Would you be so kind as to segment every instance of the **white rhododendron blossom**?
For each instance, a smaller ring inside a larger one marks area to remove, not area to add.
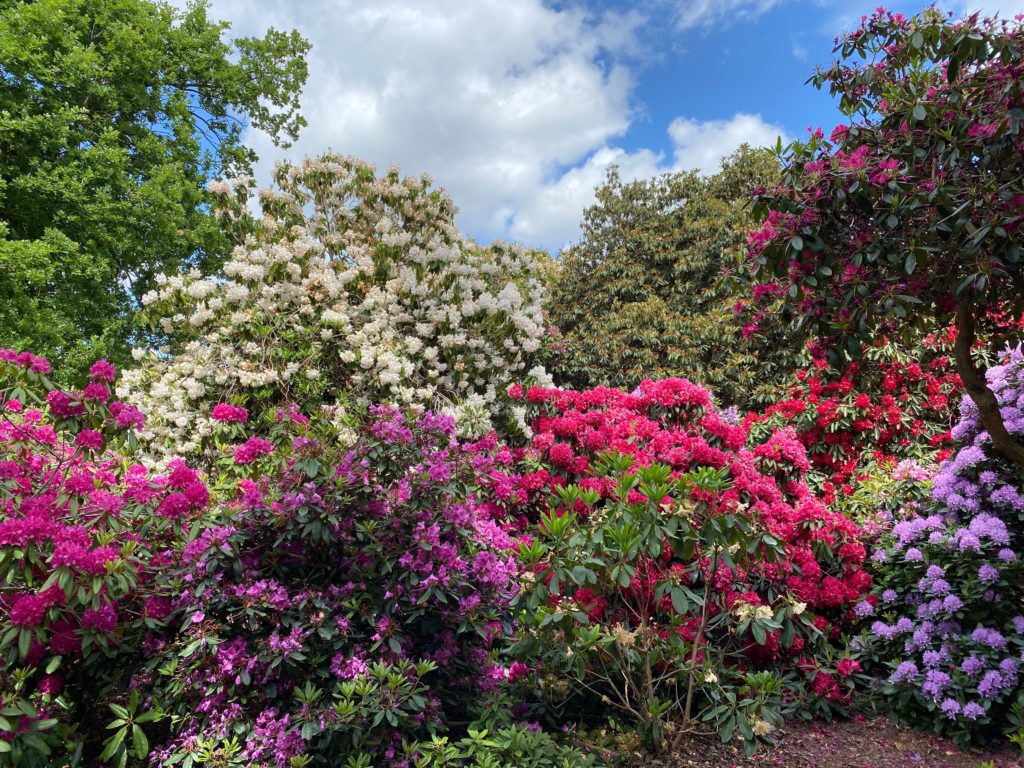
[[[431,188],[429,177],[402,178],[395,167],[379,178],[371,164],[331,154],[276,169],[274,189],[259,192],[260,220],[251,213],[252,182],[210,185],[221,200],[221,220],[238,233],[240,242],[218,276],[162,276],[143,302],[158,328],[178,340],[172,348],[144,354],[142,367],[125,375],[121,392],[149,415],[144,438],[154,452],[168,455],[194,453],[215,427],[207,416],[212,405],[227,400],[251,407],[343,401],[418,404],[450,412],[466,420],[459,431],[476,435],[498,417],[516,420],[504,395],[509,381],[547,378],[542,368],[530,369],[544,333],[542,263],[548,255],[501,242],[484,247],[462,237],[454,224],[455,207],[443,190]]]

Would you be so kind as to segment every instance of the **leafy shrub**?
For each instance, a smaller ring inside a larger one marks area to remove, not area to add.
[[[353,425],[357,441],[349,448],[339,447],[330,422],[283,410],[263,436],[235,437],[246,416],[238,407],[219,405],[213,411],[221,426],[217,489],[223,501],[211,511],[201,532],[184,547],[181,570],[170,577],[176,589],[173,618],[182,628],[159,645],[137,686],[150,691],[170,723],[170,738],[156,751],[159,759],[188,768],[213,755],[220,765],[270,766],[324,764],[350,758],[358,765],[405,764],[404,742],[442,731],[449,720],[470,720],[473,702],[505,680],[508,671],[494,663],[492,647],[510,634],[516,570],[508,535],[484,513],[473,494],[474,473],[488,470],[495,460],[488,452],[455,441],[453,419],[425,412],[410,415],[392,407],[372,407],[367,417]]]
[[[466,766],[477,768],[502,768],[525,765],[538,768],[587,768],[604,764],[595,755],[555,739],[548,733],[536,727],[513,724],[492,731],[470,727],[467,737],[454,741],[440,735],[415,745],[420,755],[412,761],[413,768],[432,768]]]
[[[479,495],[475,477],[511,463],[511,453],[491,440],[460,445],[452,417],[378,406],[340,426],[329,412],[310,419],[290,407],[253,420],[244,407],[221,402],[210,410],[214,430],[201,443],[210,457],[208,480],[176,459],[158,476],[129,460],[143,414],[120,401],[109,402],[114,367],[100,360],[82,391],[53,390],[46,360],[0,350],[0,571],[5,585],[0,616],[0,753],[17,765],[40,766],[68,763],[139,765],[146,759],[172,765],[300,766],[345,761],[349,766],[490,764],[515,756],[554,766],[596,765],[595,759],[516,720],[502,692],[510,673],[495,653],[510,634],[517,568],[508,535]],[[465,738],[442,736],[452,719],[474,723]]]
[[[261,192],[262,219],[257,221],[248,210],[250,186],[217,184],[222,220],[238,230],[241,241],[219,275],[159,276],[160,288],[142,298],[154,318],[154,331],[175,337],[168,354],[148,353],[141,368],[126,375],[123,390],[149,416],[145,438],[148,450],[167,457],[192,454],[215,427],[208,415],[212,406],[225,399],[258,413],[270,407],[294,402],[310,413],[326,402],[424,404],[457,410],[465,430],[485,430],[492,418],[510,415],[499,397],[509,376],[524,375],[542,337],[540,255],[504,243],[482,248],[462,238],[454,224],[455,207],[443,191],[431,189],[429,178],[402,178],[395,167],[379,178],[372,166],[351,158],[328,155],[277,169],[275,189]]]
[[[114,367],[102,360],[91,368],[91,380],[81,391],[57,391],[49,382],[50,365],[41,358],[0,349],[0,581],[5,585],[0,600],[0,758],[16,765],[49,766],[82,759],[95,765],[99,754],[125,762],[129,748],[143,758],[148,748],[142,728],[129,729],[124,739],[103,749],[105,712],[127,704],[131,673],[142,666],[147,637],[159,627],[171,608],[157,578],[191,522],[207,505],[209,494],[199,476],[177,461],[166,475],[153,475],[124,456],[142,422],[142,414],[121,401],[109,401]],[[135,722],[144,724],[156,718],[153,713],[140,711]]]
[[[817,88],[827,87],[850,122],[836,126],[827,140],[820,129],[782,151],[782,183],[759,196],[757,209],[767,218],[748,241],[759,279],[770,281],[807,330],[827,340],[832,360],[858,354],[883,335],[933,332],[951,324],[956,328],[953,359],[966,391],[979,407],[980,418],[1004,457],[1024,471],[1024,447],[1001,422],[999,405],[971,353],[979,331],[992,353],[1020,336],[992,323],[993,314],[1024,312],[1024,233],[1017,182],[1024,167],[1024,134],[1020,129],[1020,106],[1024,98],[1023,19],[984,18],[976,13],[956,19],[933,6],[912,17],[880,8],[835,42],[836,63],[811,78]]]
[[[1024,694],[1019,675],[1024,644],[1024,571],[1019,554],[1024,526],[1024,475],[997,453],[971,399],[962,400],[961,418],[951,434],[961,443],[958,451],[941,465],[932,478],[918,481],[931,495],[931,502],[904,511],[873,557],[877,580],[875,595],[861,606],[863,615],[876,614],[865,640],[871,656],[891,671],[882,689],[897,712],[912,722],[946,733],[963,745],[985,739],[1004,729],[1024,744],[1021,717],[1024,713]],[[988,384],[1000,400],[1003,422],[1013,435],[1024,435],[1024,358],[1018,348],[987,372]]]
[[[519,452],[518,473],[493,477],[495,498],[513,514],[519,512],[530,537],[520,544],[520,556],[534,580],[524,599],[530,624],[520,648],[527,658],[538,657],[540,682],[553,699],[568,699],[584,709],[601,696],[640,722],[648,739],[663,744],[667,720],[696,715],[691,685],[699,686],[701,713],[716,721],[726,739],[736,731],[749,740],[769,733],[778,721],[778,700],[784,695],[803,711],[828,713],[847,699],[858,665],[851,658],[838,665],[829,644],[854,618],[853,607],[870,588],[871,579],[861,567],[865,553],[854,524],[825,508],[800,479],[809,464],[793,432],[777,432],[761,445],[746,449],[747,431],[713,409],[709,392],[684,380],[645,381],[632,395],[608,387],[585,391],[512,387],[511,396],[526,401],[536,413],[531,444]]]
[[[784,396],[761,413],[748,415],[745,421],[754,440],[764,440],[772,431],[792,426],[805,448],[812,468],[807,480],[822,492],[828,504],[854,492],[855,479],[869,463],[913,459],[944,458],[948,453],[950,430],[955,419],[956,396],[963,390],[949,355],[953,332],[930,335],[910,345],[885,338],[865,350],[863,359],[836,369],[828,364],[823,354],[814,355],[814,365],[797,373]]]

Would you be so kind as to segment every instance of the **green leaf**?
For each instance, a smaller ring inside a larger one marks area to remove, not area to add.
[[[912,275],[916,267],[917,263],[917,259],[915,254],[911,251],[906,257],[904,265],[904,269],[907,275]]]
[[[148,741],[142,729],[139,725],[133,725],[132,732],[132,737],[135,755],[139,760],[144,759],[148,755],[149,749]]]
[[[924,106],[920,104],[916,104],[912,111],[913,118],[917,121],[921,121],[925,119],[926,115],[926,111]]]
[[[673,608],[679,613],[683,614],[687,612],[689,607],[685,594],[682,589],[678,587],[674,587],[670,593],[670,597]]]
[[[765,629],[757,623],[753,623],[751,626],[752,634],[755,641],[758,645],[764,645],[766,641],[767,637]]]
[[[99,756],[99,762],[105,762],[111,759],[116,753],[123,742],[125,735],[125,730],[120,730],[109,738],[104,749]]]
[[[30,629],[24,628],[20,632],[18,641],[19,655],[21,659],[27,658],[31,646],[32,632]]]

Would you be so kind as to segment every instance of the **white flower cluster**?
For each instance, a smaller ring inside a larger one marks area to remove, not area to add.
[[[193,453],[213,427],[206,416],[213,404],[229,398],[254,406],[292,402],[305,407],[342,398],[355,402],[390,402],[446,408],[471,418],[464,431],[475,433],[507,407],[502,396],[509,382],[523,378],[543,335],[543,254],[503,243],[482,247],[460,236],[454,222],[455,207],[443,190],[432,189],[428,178],[401,178],[396,167],[380,178],[372,165],[346,156],[328,155],[275,170],[276,189],[260,191],[261,219],[249,213],[250,181],[243,190],[220,182],[213,188],[222,202],[221,219],[246,235],[218,276],[160,276],[157,288],[142,299],[165,333],[178,341],[169,349],[142,354],[143,366],[124,375],[122,393],[149,414],[144,437],[153,450],[169,455]]]

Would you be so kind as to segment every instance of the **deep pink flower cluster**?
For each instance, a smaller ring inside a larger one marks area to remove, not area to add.
[[[602,498],[614,498],[614,480],[591,476],[590,468],[601,452],[610,450],[629,455],[639,467],[657,462],[671,466],[676,475],[702,466],[725,470],[732,486],[712,501],[717,512],[748,515],[784,543],[786,556],[782,561],[761,565],[756,573],[726,568],[718,573],[714,586],[727,606],[740,599],[768,604],[787,592],[808,606],[818,630],[834,638],[855,619],[853,608],[871,588],[871,577],[862,567],[865,555],[856,524],[829,509],[811,493],[802,478],[809,465],[803,445],[792,428],[771,432],[764,441],[749,448],[746,427],[732,423],[715,409],[708,391],[681,378],[644,382],[632,394],[604,387],[582,392],[539,388],[514,390],[536,413],[531,443],[516,453],[520,468],[491,474],[494,503],[513,515],[533,519],[556,500],[548,491],[555,486],[572,483],[598,492]],[[784,648],[777,633],[763,645],[751,648],[750,661],[764,665],[784,655],[799,656],[809,638],[798,635]],[[655,611],[672,609],[651,599]],[[586,596],[577,596],[577,603],[586,604]]]
[[[247,422],[249,417],[248,411],[245,407],[231,405],[223,402],[216,405],[211,411],[210,415],[213,420],[226,423],[238,423],[242,424]]]
[[[241,465],[251,464],[261,456],[272,454],[274,451],[274,446],[268,441],[259,437],[253,436],[248,439],[242,444],[236,447],[234,454],[234,460],[236,464]]]
[[[27,369],[33,372],[45,375],[51,373],[51,367],[49,362],[44,358],[36,356],[28,352],[22,352],[20,353],[10,349],[0,349],[0,362],[8,363],[14,366]]]
[[[54,390],[38,374],[50,369],[42,358],[0,350],[0,580],[6,586],[0,598],[0,659],[5,669],[29,668],[26,686],[17,693],[6,688],[15,678],[0,675],[0,698],[18,698],[35,708],[5,714],[15,730],[0,737],[10,741],[16,733],[35,734],[53,748],[68,748],[59,738],[54,723],[64,720],[73,726],[84,710],[95,706],[95,693],[121,673],[122,658],[137,660],[151,621],[167,616],[169,605],[157,578],[184,532],[161,516],[168,506],[190,521],[208,503],[208,493],[200,475],[178,462],[163,476],[154,476],[116,451],[131,429],[142,425],[141,413],[122,403],[106,404],[116,372],[105,360],[93,365],[90,383],[79,393]],[[45,674],[59,658],[64,659],[60,675]],[[32,406],[45,401],[45,411]]]

